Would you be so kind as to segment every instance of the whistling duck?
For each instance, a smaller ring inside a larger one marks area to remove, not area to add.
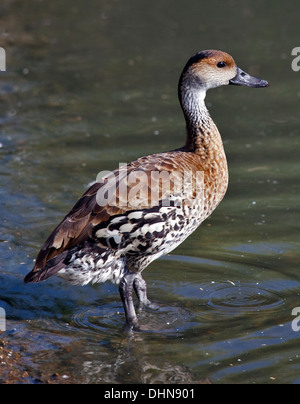
[[[75,284],[84,285],[88,283],[111,281],[119,285],[119,289],[124,308],[127,327],[131,329],[139,326],[133,302],[133,289],[142,305],[148,305],[146,285],[141,273],[152,261],[170,252],[186,239],[214,210],[224,197],[228,184],[228,172],[226,158],[220,134],[205,105],[206,90],[229,84],[253,87],[268,87],[268,82],[251,76],[237,67],[233,58],[225,52],[213,50],[206,50],[196,54],[189,59],[181,75],[178,88],[179,100],[185,117],[187,134],[185,146],[173,151],[143,157],[118,169],[94,183],[79,200],[70,212],[50,235],[38,255],[34,268],[25,278],[25,282],[39,282],[56,275]],[[202,173],[202,181],[195,184],[194,178],[197,173]],[[188,180],[184,177],[189,172]]]

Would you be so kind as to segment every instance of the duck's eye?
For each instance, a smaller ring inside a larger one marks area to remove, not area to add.
[[[226,65],[227,64],[223,61],[219,62],[217,64],[218,69],[219,68],[224,68]]]

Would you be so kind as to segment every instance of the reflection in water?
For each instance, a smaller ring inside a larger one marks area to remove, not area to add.
[[[101,382],[102,383],[121,383],[125,381],[133,380],[137,383],[154,384],[171,384],[194,383],[210,383],[209,379],[193,379],[194,375],[189,371],[188,367],[181,365],[174,365],[170,363],[157,361],[157,359],[151,361],[150,354],[145,348],[150,346],[144,340],[143,336],[140,335],[129,338],[131,339],[121,342],[119,347],[114,353],[114,360],[110,365],[101,360],[93,359],[93,355],[91,352],[91,360],[83,362],[83,373],[87,383]]]

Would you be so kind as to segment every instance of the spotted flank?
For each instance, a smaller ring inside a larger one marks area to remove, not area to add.
[[[75,251],[70,255],[65,267],[57,273],[58,276],[76,285],[84,285],[90,283],[102,283],[110,280],[112,283],[119,284],[126,273],[126,265],[125,260],[120,259],[116,260],[109,250],[105,250],[99,253],[91,252],[89,248],[83,247],[80,251]]]
[[[94,232],[95,237],[100,244],[115,250],[121,250],[130,255],[149,255],[165,250],[165,242],[170,232],[178,232],[184,228],[185,224],[185,219],[182,212],[176,212],[180,208],[164,207],[154,208],[146,212],[142,211],[132,212],[119,216],[110,222],[103,223],[95,227]]]

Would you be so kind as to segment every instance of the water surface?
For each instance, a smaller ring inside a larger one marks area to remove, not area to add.
[[[300,306],[299,243],[299,120],[300,74],[291,70],[291,50],[298,45],[298,2],[291,0],[289,9],[276,0],[269,6],[247,1],[191,1],[187,4],[180,1],[162,0],[158,3],[110,1],[6,1],[0,5],[0,44],[7,52],[7,72],[0,75],[0,190],[1,212],[0,247],[0,305],[7,313],[6,332],[1,333],[0,346],[4,359],[0,365],[0,382],[29,383],[43,382],[58,383],[300,383],[299,333],[292,330],[292,309]],[[143,332],[136,333],[130,338],[123,333],[124,315],[117,288],[110,284],[74,288],[56,277],[37,285],[24,285],[23,280],[44,240],[100,171],[113,169],[140,156],[181,146],[184,140],[184,122],[177,99],[177,83],[182,67],[194,52],[208,48],[222,49],[232,54],[241,68],[270,81],[270,88],[257,90],[234,87],[218,89],[208,94],[207,103],[223,137],[230,169],[230,185],[226,198],[211,218],[171,255],[153,263],[145,272],[150,297],[158,308],[139,313]]]

